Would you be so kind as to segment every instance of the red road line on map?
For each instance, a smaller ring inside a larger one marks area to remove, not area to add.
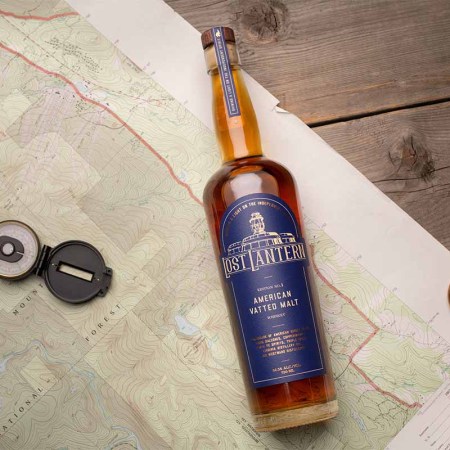
[[[349,297],[344,294],[340,291],[325,278],[319,270],[314,260],[314,247],[315,246],[311,245],[312,259],[313,268],[320,279],[334,292],[342,298],[355,309],[355,310],[373,329],[378,330],[378,327],[358,308]]]
[[[2,10],[0,10],[0,15],[7,17],[12,17],[17,19],[32,20],[45,21],[49,21],[57,18],[71,16],[77,16],[79,15],[76,11],[56,14],[47,17],[43,16],[27,15],[20,15],[10,12]]]
[[[350,361],[353,362],[353,359],[356,354],[366,345],[367,345],[370,340],[378,333],[379,329],[379,328],[375,330],[361,343],[350,356]]]
[[[361,376],[376,390],[384,395],[389,397],[404,406],[411,409],[411,408],[415,408],[423,406],[419,402],[415,402],[412,404],[410,404],[404,401],[398,397],[396,395],[384,390],[377,385],[365,374],[363,370],[352,361],[350,363]]]
[[[380,329],[354,304],[352,300],[333,285],[328,280],[320,271],[317,266],[314,259],[314,247],[312,244],[311,247],[312,265],[315,272],[324,284],[353,307],[358,314],[373,328],[372,332],[352,353],[349,357],[350,361],[349,364],[357,370],[360,375],[376,390],[382,394],[391,398],[402,405],[408,408],[414,408],[423,406],[418,402],[414,402],[412,405],[406,402],[395,395],[383,389],[370,379],[367,375],[353,360],[357,353],[377,334]]]
[[[102,109],[110,114],[132,134],[161,162],[162,162],[175,182],[186,189],[190,197],[200,205],[204,205],[201,201],[193,192],[189,185],[178,178],[168,161],[162,156],[144,139],[129,125],[113,111],[109,108],[101,103],[91,99],[83,95],[74,84],[74,83],[64,76],[58,73],[50,71],[38,65],[19,52],[16,51],[0,43],[0,48],[20,58],[33,67],[41,72],[59,79],[68,84],[78,96],[88,103],[92,104]]]

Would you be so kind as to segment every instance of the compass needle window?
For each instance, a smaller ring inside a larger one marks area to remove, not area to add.
[[[80,269],[65,263],[60,263],[58,266],[57,270],[60,272],[88,281],[92,281],[93,279],[94,274],[90,272]]]

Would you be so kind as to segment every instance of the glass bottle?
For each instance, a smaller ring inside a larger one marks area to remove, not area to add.
[[[211,76],[213,93],[213,117],[223,165],[208,182],[204,190],[204,206],[217,261],[251,411],[257,431],[270,431],[322,421],[335,416],[338,411],[334,383],[324,333],[319,301],[312,274],[309,250],[304,240],[305,232],[296,186],[292,176],[285,167],[263,156],[256,116],[243,78],[233,30],[218,26],[204,32],[201,37],[208,72]]]

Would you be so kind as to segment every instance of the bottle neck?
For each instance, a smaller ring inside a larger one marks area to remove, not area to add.
[[[247,157],[262,156],[262,150],[258,125],[252,103],[243,78],[238,54],[234,43],[226,42],[226,57],[229,61],[229,65],[223,58],[223,53],[217,52],[213,44],[205,49],[205,56],[209,73],[212,81],[213,97],[213,118],[223,163]],[[218,56],[221,63],[220,68],[217,62]]]

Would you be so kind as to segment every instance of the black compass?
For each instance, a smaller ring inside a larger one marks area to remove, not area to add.
[[[57,298],[70,303],[81,303],[92,299],[97,296],[105,296],[110,285],[112,276],[112,269],[106,266],[103,258],[99,251],[89,243],[77,240],[66,241],[52,248],[46,245],[41,245],[36,233],[27,225],[19,221],[9,220],[0,223],[0,279],[13,280],[20,280],[32,274],[42,277],[47,287]]]

